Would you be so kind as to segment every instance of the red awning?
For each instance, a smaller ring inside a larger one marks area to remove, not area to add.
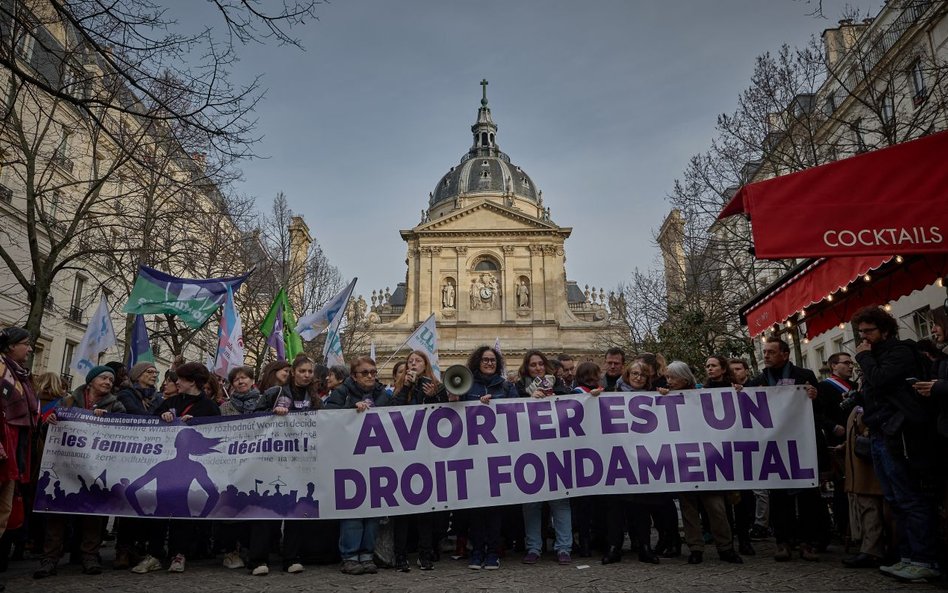
[[[889,263],[879,274],[872,273],[870,282],[854,285],[845,295],[837,294],[832,303],[824,303],[823,307],[806,316],[806,337],[813,338],[841,323],[848,323],[856,311],[865,306],[886,304],[932,284],[948,275],[948,253],[905,258],[903,264]]]
[[[831,295],[893,258],[892,254],[883,256],[823,258],[816,261],[782,284],[773,288],[766,297],[744,312],[749,332],[752,337],[764,332],[775,324],[781,324],[805,309]]]
[[[947,252],[948,245],[948,130],[918,139],[820,166],[744,186],[722,210],[718,219],[744,212],[751,216],[756,258],[776,259]]]

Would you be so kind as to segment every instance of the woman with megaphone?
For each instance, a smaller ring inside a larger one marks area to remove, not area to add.
[[[471,354],[467,362],[467,367],[473,377],[472,385],[466,393],[460,396],[460,401],[479,401],[484,404],[489,404],[493,399],[517,397],[517,388],[505,378],[501,371],[504,367],[502,355],[495,349],[486,345],[478,348]],[[500,568],[499,555],[501,539],[503,508],[473,508],[466,514],[469,521],[469,538],[472,548],[468,568],[478,570],[482,569],[493,570]]]
[[[418,551],[418,565],[421,570],[433,570],[436,545],[440,541],[442,513],[430,512],[393,517],[395,562],[395,569],[401,572],[410,572],[410,566],[407,560],[407,543],[409,531],[414,527],[417,531]],[[429,404],[448,402],[448,394],[445,388],[435,377],[427,355],[423,352],[417,350],[410,353],[405,362],[406,370],[396,377],[391,405]]]

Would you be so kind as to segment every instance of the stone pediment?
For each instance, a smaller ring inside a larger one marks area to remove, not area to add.
[[[407,232],[413,234],[421,234],[447,232],[496,231],[550,231],[559,233],[571,230],[562,228],[549,221],[540,220],[526,215],[517,210],[490,202],[483,202],[454,211],[443,217],[422,224]],[[404,237],[407,231],[402,231]]]

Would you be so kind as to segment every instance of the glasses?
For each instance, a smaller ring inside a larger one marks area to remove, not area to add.
[[[487,365],[496,365],[497,361],[495,358],[482,358],[480,363]]]
[[[144,370],[143,374],[156,374],[159,372],[155,369],[149,369],[145,371]]]
[[[378,369],[371,369],[369,370],[363,370],[357,371],[354,373],[358,376],[365,377],[371,376],[374,377],[378,375]]]
[[[866,328],[859,329],[858,328],[857,333],[862,334],[866,334],[871,333],[878,330],[878,327],[868,327]]]
[[[644,373],[637,371],[631,371],[629,374],[630,377],[646,377],[648,376]]]

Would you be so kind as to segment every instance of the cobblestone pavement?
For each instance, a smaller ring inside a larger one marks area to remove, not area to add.
[[[937,591],[944,585],[902,584],[873,570],[849,570],[841,566],[842,551],[835,547],[818,562],[795,561],[778,564],[772,560],[773,543],[757,542],[758,555],[746,558],[746,564],[737,566],[718,561],[713,551],[706,552],[706,561],[700,566],[689,566],[684,558],[665,560],[658,566],[639,563],[634,554],[628,553],[622,563],[602,567],[597,558],[577,558],[571,566],[558,566],[549,554],[534,566],[525,566],[509,554],[498,571],[468,570],[465,562],[443,557],[434,571],[423,572],[415,568],[408,574],[383,569],[375,576],[348,576],[340,573],[337,566],[307,566],[305,572],[295,575],[274,571],[267,577],[252,577],[244,569],[230,570],[222,568],[220,559],[190,563],[185,574],[169,574],[163,571],[142,575],[108,569],[100,576],[82,576],[79,566],[60,566],[57,576],[35,581],[31,576],[38,564],[34,561],[12,562],[7,573],[0,577],[8,592],[109,592],[174,593],[197,592],[374,591],[394,593],[477,592],[563,593],[734,591],[746,592],[765,591]],[[108,567],[113,550],[109,548],[102,551]],[[275,557],[270,569],[280,567]]]

